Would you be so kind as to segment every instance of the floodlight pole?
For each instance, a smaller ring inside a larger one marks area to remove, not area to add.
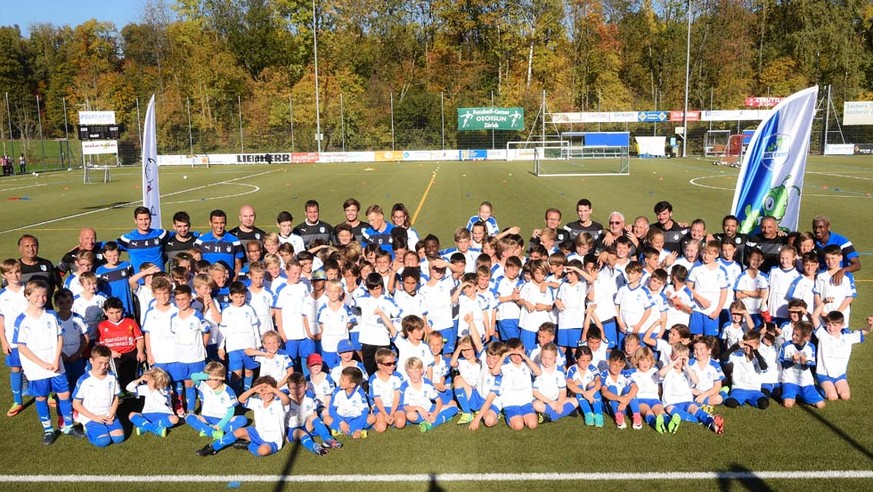
[[[43,136],[42,122],[41,118],[40,97],[39,95],[36,95],[36,99],[37,111],[39,127],[39,133],[41,145],[41,150],[42,154],[41,157],[45,157],[45,144]]]
[[[289,110],[290,124],[291,146],[291,151],[294,152],[295,143],[294,134],[293,111],[293,96],[289,94]]]
[[[687,157],[687,132],[688,134],[687,121],[689,89],[690,59],[691,27],[691,0],[687,0],[687,31],[686,54],[685,81],[684,99],[683,120],[683,132],[682,153],[682,157]]]
[[[193,157],[194,154],[193,149],[193,139],[191,123],[190,104],[190,98],[186,95],[186,104],[188,124],[189,141],[189,145],[190,153]]]
[[[313,0],[312,4],[313,18],[313,41],[314,63],[315,89],[316,128],[316,133],[317,151],[320,153],[322,149],[321,146],[320,110],[318,73],[318,62],[317,39],[316,5],[316,0]]]
[[[8,122],[9,134],[9,138],[11,149],[12,156],[14,157],[15,152],[13,132],[12,133],[11,115],[8,94],[8,92],[5,92],[5,96],[7,116]]]
[[[240,139],[241,153],[244,153],[244,147],[242,119],[241,104],[241,97],[242,96],[238,95],[238,117],[239,125]]]
[[[345,146],[345,138],[344,115],[344,107],[343,94],[341,91],[340,96],[341,121],[342,150],[344,153],[346,149]]]
[[[444,104],[444,93],[442,90],[440,94],[441,100],[441,138],[442,150],[445,151],[445,127]]]

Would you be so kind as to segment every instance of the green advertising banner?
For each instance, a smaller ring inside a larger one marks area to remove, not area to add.
[[[479,130],[524,130],[524,108],[500,108],[488,107],[486,108],[458,108],[458,131]]]

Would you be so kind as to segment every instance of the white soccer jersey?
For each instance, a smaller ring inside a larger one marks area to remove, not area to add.
[[[515,289],[520,289],[523,284],[523,281],[520,276],[513,279],[509,279],[504,276],[499,276],[494,281],[494,287],[492,291],[496,298],[503,297],[510,297]],[[496,316],[496,320],[505,320],[518,319],[520,315],[520,308],[515,301],[509,300],[502,302],[498,302]]]
[[[722,331],[720,338],[725,341],[725,346],[729,348],[740,341],[744,335],[744,331],[742,327],[733,325],[730,321],[723,326]],[[745,321],[743,321],[743,326],[745,325]]]
[[[336,352],[339,342],[343,340],[349,339],[349,327],[353,320],[353,316],[349,307],[344,304],[340,305],[338,309],[334,309],[326,304],[319,309],[316,317],[316,321],[321,331],[322,339],[321,337],[322,349],[325,352]]]
[[[616,312],[614,300],[617,290],[617,286],[615,278],[615,272],[604,266],[599,273],[593,285],[594,293],[594,298],[592,302],[595,304],[594,314],[601,322],[605,322],[616,317]]]
[[[778,360],[780,351],[778,346],[772,346],[762,342],[759,346],[758,351],[763,358],[767,365],[767,369],[760,372],[760,384],[778,384],[781,380],[782,367]]]
[[[101,416],[109,414],[115,397],[120,394],[120,389],[116,378],[111,372],[101,378],[93,375],[87,371],[78,381],[72,396],[73,399],[80,400],[83,407],[91,413]],[[84,425],[92,421],[81,412],[76,412],[76,421]]]
[[[655,305],[645,289],[640,285],[634,288],[626,285],[618,289],[614,302],[618,308],[622,320],[629,330],[642,321],[646,310],[651,308]],[[651,321],[652,315],[651,310],[646,321]]]
[[[225,417],[228,408],[234,407],[238,405],[238,400],[234,392],[228,385],[224,384],[216,391],[211,388],[204,382],[200,382],[197,387],[201,402],[201,415],[204,417],[211,417],[220,419]]]
[[[642,371],[638,369],[633,370],[628,377],[637,385],[638,391],[636,397],[642,399],[659,399],[659,390],[660,378],[657,367],[654,366],[647,371]]]
[[[478,394],[484,399],[486,399],[490,393],[494,393],[495,397],[492,403],[498,410],[503,409],[503,403],[501,395],[502,379],[502,374],[495,375],[491,374],[490,369],[483,362],[481,369],[475,388]]]
[[[174,413],[170,405],[170,394],[168,388],[160,389],[152,389],[145,383],[137,384],[137,381],[133,381],[126,386],[127,391],[134,394],[138,397],[143,398],[143,407],[141,413],[145,414],[149,413],[172,414]]]
[[[675,302],[681,302],[681,304],[687,307],[693,308],[694,304],[692,293],[688,286],[684,286],[677,291],[671,284],[665,288],[664,294],[667,300],[668,308],[667,313],[666,330],[670,330],[675,324],[680,324],[688,326],[690,318],[690,314],[677,308]]]
[[[447,277],[433,285],[427,283],[421,286],[419,290],[419,295],[423,297],[427,309],[429,322],[434,330],[443,330],[453,327],[453,312],[451,298],[454,287],[454,283],[451,278]]]
[[[307,392],[312,393],[319,405],[324,405],[328,397],[332,394],[335,389],[334,383],[331,377],[325,373],[323,378],[319,381],[313,381],[312,376],[307,377]]]
[[[238,306],[230,305],[225,308],[222,314],[222,321],[219,328],[222,333],[224,349],[228,352],[250,348],[257,348],[261,346],[259,335],[259,321],[256,313],[249,305]]]
[[[253,411],[254,423],[254,427],[262,440],[276,445],[278,449],[281,449],[284,442],[286,429],[285,425],[287,408],[278,397],[275,397],[265,406],[263,401],[257,396],[252,396],[246,403],[246,407]]]
[[[481,341],[486,338],[485,313],[489,311],[487,299],[477,293],[473,299],[463,295],[459,299],[458,330],[458,337],[472,336],[471,323],[466,320],[468,314],[472,316],[472,325],[476,330]]]
[[[814,300],[815,279],[810,279],[800,274],[792,283],[787,294],[789,301],[796,299],[802,300],[805,302],[809,310],[815,307]]]
[[[174,313],[170,318],[171,326],[171,331],[175,334],[176,352],[176,362],[188,363],[203,362],[206,358],[206,351],[203,339],[203,334],[209,332],[209,324],[206,322],[201,313],[194,311],[185,318],[182,318],[178,312]]]
[[[293,359],[285,353],[285,351],[280,349],[271,357],[263,356],[259,355],[254,357],[255,362],[260,363],[260,376],[271,376],[278,382],[284,378],[289,368],[293,367]]]
[[[290,429],[304,427],[308,418],[316,412],[317,405],[314,399],[307,395],[305,395],[300,402],[296,402],[292,397],[287,408],[285,425]]]
[[[385,296],[374,297],[368,294],[356,299],[357,307],[361,308],[361,314],[357,317],[359,329],[359,340],[361,344],[381,346],[386,346],[390,345],[390,334],[381,317],[376,314],[376,309],[380,310],[390,319],[397,318],[402,314],[396,304],[389,298]]]
[[[653,349],[655,351],[659,354],[658,361],[658,366],[662,368],[670,364],[673,349],[671,344],[667,341],[660,338],[655,340],[655,345]]]
[[[62,330],[54,311],[44,311],[34,317],[22,312],[15,321],[14,326],[15,337],[14,343],[25,346],[39,359],[47,363],[58,360],[57,353],[58,345],[63,343],[61,339]],[[58,371],[54,372],[44,368],[39,364],[22,355],[20,357],[21,366],[27,379],[33,381],[52,378],[65,372],[64,365],[58,361]]]
[[[288,340],[302,340],[307,337],[304,326],[303,321],[305,314],[304,307],[306,302],[306,298],[310,295],[310,289],[305,283],[300,282],[293,284],[283,284],[276,292],[273,303],[273,308],[280,310],[280,314],[284,333]]]
[[[440,396],[433,385],[428,379],[424,378],[417,385],[409,381],[404,382],[400,388],[401,394],[401,400],[404,407],[419,406],[429,411],[434,405],[434,401]]]
[[[845,299],[850,298],[855,298],[857,294],[854,283],[854,278],[851,273],[846,273],[843,277],[840,285],[832,285],[831,281],[832,275],[827,272],[821,272],[816,277],[814,290],[814,294],[818,295],[824,307],[822,312],[825,314],[838,309]],[[851,310],[851,303],[841,312],[843,313],[845,326],[849,326]]]
[[[788,318],[788,299],[787,295],[790,287],[795,278],[801,274],[793,267],[787,270],[784,270],[777,266],[772,268],[768,275],[769,285],[768,307],[771,317]]]
[[[802,347],[798,348],[793,342],[789,341],[783,345],[780,354],[780,363],[792,363],[788,368],[783,365],[782,380],[782,384],[794,384],[802,387],[814,384],[814,380],[810,366],[815,366],[817,357],[816,352],[816,347],[810,342],[806,342]],[[806,359],[806,364],[792,361],[795,354],[804,354]]]
[[[487,368],[486,364],[482,361],[476,361],[473,359],[466,359],[459,357],[457,364],[458,375],[464,379],[469,385],[475,385],[482,372],[483,368]],[[487,395],[482,394],[483,398]]]
[[[715,382],[724,380],[724,374],[719,364],[715,361],[711,359],[706,363],[702,365],[693,358],[689,364],[689,370],[695,374],[698,381],[694,388],[701,392],[706,392],[714,386]]]
[[[532,375],[529,367],[523,362],[518,365],[510,362],[502,366],[501,371],[502,379],[500,389],[500,393],[504,407],[511,406],[520,406],[528,404],[533,401],[532,390],[533,392]]]
[[[176,351],[176,336],[172,329],[172,318],[178,311],[175,306],[170,305],[166,311],[161,311],[156,308],[151,308],[143,315],[144,321],[142,327],[142,331],[144,335],[149,337],[151,353],[155,363],[168,363],[177,362]]]
[[[748,269],[740,275],[734,283],[732,291],[762,291],[769,288],[769,282],[766,274],[759,272],[754,276],[750,275]],[[760,314],[762,306],[762,297],[752,298],[746,297],[741,300],[750,314]],[[730,306],[726,302],[725,306]]]
[[[58,320],[62,330],[63,342],[62,354],[68,357],[79,352],[82,347],[82,336],[88,334],[88,328],[81,317],[75,313],[71,313],[70,317],[66,320],[62,320],[58,316]]]
[[[532,349],[528,355],[530,359],[534,361],[537,365],[541,365],[541,356],[542,348],[538,345]],[[566,356],[563,350],[559,349],[556,353],[556,365],[562,368],[566,366]]]
[[[761,391],[762,377],[762,371],[758,362],[757,358],[753,357],[749,360],[742,349],[730,354],[728,362],[733,364],[732,377],[732,388],[736,389],[757,391]]]
[[[257,315],[259,322],[259,333],[261,336],[268,331],[275,329],[273,322],[272,314],[273,294],[264,287],[260,292],[256,293],[249,288],[246,293],[246,303],[252,307]]]
[[[311,334],[315,335],[320,333],[320,327],[317,321],[317,316],[320,309],[328,304],[329,300],[327,296],[323,295],[316,299],[311,295],[306,298],[303,311],[308,323]]]
[[[657,292],[652,292],[647,286],[643,286],[644,290],[652,301],[652,310],[648,319],[641,330],[643,333],[650,327],[657,324],[659,326],[653,330],[653,334],[661,333],[665,328],[661,325],[662,318],[666,320],[666,314],[669,310],[668,302],[663,289]]]
[[[538,391],[545,397],[550,400],[554,401],[558,400],[560,396],[566,394],[566,375],[562,368],[558,367],[553,367],[549,370],[541,366],[541,374],[536,377],[533,383],[533,389]]]
[[[728,287],[726,300],[724,305],[729,306],[735,299],[732,287],[740,275],[743,271],[742,267],[737,261],[726,261],[720,258],[717,261],[720,266],[725,270],[726,274]]]
[[[338,363],[335,367],[331,368],[329,375],[333,382],[339,382],[341,377],[342,370],[346,367],[354,367],[358,368],[362,375],[362,380],[367,380],[369,377],[363,364],[360,362],[352,360],[348,366],[342,364],[342,362]]]
[[[209,326],[209,337],[206,345],[214,345],[216,344],[220,345],[221,337],[219,328],[219,324],[214,317],[212,311],[204,312],[202,301],[194,300],[192,303],[192,307],[203,315],[205,320]],[[212,298],[212,302],[219,314],[221,313],[221,308],[216,298]]]
[[[613,393],[620,395],[626,387],[628,387],[634,382],[623,372],[615,376],[611,375],[608,370],[604,370],[601,374],[601,379],[603,387],[610,388],[611,386],[614,390]]]
[[[839,334],[833,335],[824,328],[818,328],[815,332],[818,339],[817,368],[817,374],[835,378],[846,374],[847,369],[853,345],[864,341],[864,334],[860,331],[851,331],[847,329],[843,329]]]
[[[544,293],[541,287],[532,282],[528,282],[523,285],[519,293],[520,299],[535,305],[538,304],[553,305],[554,301],[554,290],[547,286]],[[530,332],[537,332],[542,323],[555,321],[553,313],[554,309],[546,311],[539,311],[535,310],[530,313],[526,308],[522,308],[520,313],[519,322],[519,327],[523,330]]]
[[[428,308],[426,302],[425,297],[419,293],[414,296],[409,295],[404,291],[398,289],[393,296],[394,301],[404,316],[413,315],[423,318],[428,314]]]
[[[662,393],[661,400],[664,405],[672,405],[680,403],[689,402],[693,401],[690,379],[686,371],[678,372],[674,369],[670,369],[662,380]]]
[[[341,388],[337,388],[332,395],[330,404],[334,409],[337,415],[344,418],[357,418],[364,414],[368,407],[368,401],[361,388],[357,387],[350,394]]]
[[[369,381],[369,396],[371,401],[375,402],[375,398],[380,398],[385,409],[389,412],[394,404],[395,392],[401,388],[403,384],[403,377],[399,372],[395,371],[386,380],[382,379],[383,373],[378,373],[371,375]],[[403,402],[398,402],[398,406]]]
[[[557,310],[557,321],[558,329],[581,329],[585,318],[586,302],[588,291],[587,283],[580,281],[572,285],[568,282],[562,283],[558,289],[556,297],[564,303],[564,310]]]
[[[596,366],[592,364],[583,370],[579,368],[578,364],[575,364],[569,368],[567,372],[567,380],[573,380],[581,389],[586,389],[590,384],[594,383],[597,378],[600,374]]]
[[[693,285],[694,291],[700,296],[708,300],[710,304],[707,308],[703,308],[699,303],[695,302],[692,306],[694,310],[708,316],[715,312],[719,307],[718,305],[722,289],[728,289],[727,276],[725,270],[716,264],[713,264],[714,269],[702,264],[692,268],[689,272],[688,277],[688,282]]]
[[[4,319],[5,338],[12,348],[15,348],[14,337],[15,332],[14,325],[16,319],[28,306],[28,302],[23,293],[24,289],[22,286],[17,292],[7,287],[0,291],[0,314]]]
[[[432,367],[432,380],[434,383],[443,381],[443,378],[447,377],[449,373],[450,368],[446,357],[445,357],[440,354],[433,356],[434,360]],[[472,385],[476,382],[472,381],[468,383]]]
[[[88,327],[89,333],[94,339],[97,334],[97,326],[103,318],[103,305],[107,299],[103,295],[95,294],[89,300],[81,296],[75,296],[73,304],[72,311],[82,317]]]
[[[404,379],[408,379],[408,375],[406,371],[406,361],[414,357],[422,361],[423,365],[424,371],[434,363],[434,358],[427,343],[420,340],[418,344],[414,344],[402,336],[399,332],[394,339],[394,344],[398,351],[397,364],[397,369]]]

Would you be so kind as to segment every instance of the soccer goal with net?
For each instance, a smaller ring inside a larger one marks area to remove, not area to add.
[[[552,146],[546,145],[534,148],[534,163],[533,174],[544,177],[581,176],[607,176],[630,175],[629,146]]]

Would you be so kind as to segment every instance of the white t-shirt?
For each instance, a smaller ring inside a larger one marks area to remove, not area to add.
[[[737,279],[733,285],[733,291],[747,291],[764,290],[769,288],[769,282],[766,274],[759,272],[753,277],[745,270]],[[760,297],[756,298],[752,298],[746,297],[741,300],[750,314],[759,314],[761,311],[762,300]],[[730,306],[726,302],[725,306]]]
[[[501,276],[495,279],[493,292],[496,298],[512,296],[513,290],[521,288],[523,282],[520,276],[513,279],[509,279],[504,276]],[[518,319],[520,315],[520,306],[514,301],[510,300],[498,303],[496,317],[497,320],[505,320]]]
[[[25,313],[21,313],[15,321],[14,326],[15,337],[14,343],[25,346],[39,359],[47,363],[57,360],[58,364],[58,372],[52,372],[21,354],[20,359],[23,371],[28,380],[34,381],[52,378],[65,373],[64,366],[57,356],[58,345],[63,343],[61,339],[62,335],[62,329],[54,311],[42,311],[38,316],[32,317]]]
[[[14,340],[14,325],[17,318],[28,306],[28,302],[23,293],[24,289],[22,286],[18,291],[14,291],[9,288],[0,289],[0,314],[4,319],[5,338],[12,348],[16,347]]]
[[[557,292],[557,299],[561,300],[564,306],[564,310],[557,310],[557,321],[558,329],[581,329],[585,317],[586,303],[586,299],[588,291],[587,283],[580,281],[573,284],[566,282],[561,284]]]
[[[860,331],[851,331],[844,328],[838,336],[831,335],[825,328],[820,327],[815,332],[818,339],[817,368],[817,374],[835,378],[846,374],[853,344],[864,342],[864,334]]]
[[[72,398],[82,402],[82,406],[91,413],[102,416],[107,415],[110,411],[115,397],[120,394],[120,390],[117,379],[113,374],[109,373],[101,378],[93,375],[87,371],[77,382]],[[77,413],[76,421],[84,425],[92,421],[86,416],[81,411]]]
[[[645,399],[659,399],[659,391],[660,377],[658,373],[658,368],[653,366],[647,371],[643,371],[636,369],[631,372],[629,377],[637,386],[638,390],[636,398]]]
[[[553,313],[554,309],[546,311],[540,311],[536,310],[529,312],[527,308],[522,308],[520,313],[519,322],[519,327],[523,330],[530,332],[537,332],[540,326],[546,322],[554,322],[555,320]],[[543,293],[541,287],[532,282],[528,282],[523,285],[519,293],[520,299],[535,305],[540,304],[553,305],[554,301],[554,290],[548,286]]]
[[[152,390],[147,383],[137,384],[137,381],[133,381],[126,386],[127,391],[133,393],[138,397],[144,398],[143,407],[141,413],[145,414],[148,413],[172,414],[174,413],[170,405],[170,394],[167,388],[161,389],[157,389]]]
[[[260,376],[271,376],[279,383],[285,376],[289,368],[293,367],[293,359],[280,349],[272,357],[262,356],[255,356],[254,359],[260,366]]]
[[[711,359],[707,363],[702,366],[696,360],[692,359],[689,364],[689,370],[695,374],[698,381],[694,388],[702,392],[707,391],[713,387],[716,381],[724,381],[724,374],[720,365],[715,361]]]
[[[285,434],[285,426],[287,407],[285,407],[280,399],[276,397],[265,406],[263,401],[259,398],[253,395],[246,403],[246,407],[253,411],[255,429],[262,440],[276,445],[278,449],[281,449],[284,442]]]
[[[306,394],[300,403],[297,402],[292,398],[287,408],[285,425],[290,429],[304,427],[307,420],[311,415],[315,414],[317,406],[315,400]]]
[[[546,398],[553,401],[557,401],[561,395],[565,393],[567,376],[561,367],[554,366],[549,370],[541,366],[541,374],[535,378],[533,385],[533,389],[538,391]]]
[[[370,376],[369,383],[369,396],[373,404],[373,408],[376,409],[375,398],[380,398],[383,405],[386,411],[390,412],[393,405],[394,405],[395,391],[400,390],[403,384],[403,377],[399,372],[395,371],[385,380],[381,379],[378,373]]]
[[[68,357],[80,351],[82,344],[82,336],[88,334],[88,328],[81,316],[71,312],[70,317],[66,320],[62,320],[58,315],[58,320],[62,329],[63,345],[62,353]]]
[[[693,285],[694,291],[700,296],[708,300],[710,304],[707,308],[703,308],[699,303],[695,302],[692,306],[695,311],[708,316],[715,312],[719,307],[718,305],[722,289],[728,289],[727,275],[726,270],[714,263],[715,268],[711,268],[707,265],[702,264],[692,268],[689,272],[688,277],[688,282]]]
[[[248,305],[239,306],[235,306],[231,304],[225,308],[222,314],[222,321],[219,328],[222,333],[224,347],[227,352],[242,350],[249,348],[257,348],[261,346],[259,335],[259,321],[257,315],[252,307]]]
[[[530,369],[524,361],[518,365],[510,362],[502,366],[501,371],[501,379],[500,394],[504,407],[513,406],[520,406],[528,404],[533,401],[532,390],[533,392],[532,374]]]
[[[794,384],[802,387],[814,384],[814,380],[810,366],[815,366],[817,357],[816,352],[816,347],[810,342],[806,342],[799,350],[792,341],[783,344],[780,354],[780,363],[789,362],[793,364],[787,368],[783,366],[782,379],[782,384]],[[804,368],[800,363],[793,363],[793,355],[803,353],[807,361]]]
[[[423,297],[425,305],[427,308],[429,322],[434,330],[441,330],[452,328],[453,324],[453,317],[451,297],[454,286],[454,282],[449,278],[445,278],[433,285],[425,284],[420,287],[418,295]]]
[[[634,288],[626,284],[620,288],[615,297],[614,304],[618,307],[621,319],[630,330],[642,320],[646,310],[651,308],[655,305],[643,286],[639,285]],[[650,322],[652,318],[651,310],[646,321]]]
[[[429,411],[433,408],[435,400],[440,396],[432,384],[428,379],[424,378],[417,386],[409,381],[404,382],[400,389],[402,402],[404,407],[419,406]]]
[[[250,287],[246,293],[246,303],[250,305],[256,313],[260,322],[259,333],[261,336],[266,332],[274,329],[272,314],[273,295],[268,289],[264,288],[258,293],[253,292]]]
[[[349,339],[349,326],[353,319],[352,313],[349,307],[344,304],[340,305],[338,309],[332,309],[327,303],[319,309],[316,318],[316,322],[319,326],[322,335],[321,342],[323,352],[336,352],[339,342],[343,340]]]
[[[422,340],[416,345],[411,342],[398,333],[394,340],[394,344],[398,351],[397,364],[397,370],[402,376],[404,380],[408,380],[408,375],[406,371],[406,361],[414,357],[422,361],[425,372],[434,362],[434,358],[431,352],[429,345]]]
[[[160,311],[156,308],[150,308],[143,316],[142,332],[150,339],[149,345],[151,350],[151,355],[156,363],[168,363],[177,362],[176,349],[176,335],[172,329],[172,318],[178,311],[175,306],[170,305],[166,311]]]
[[[390,334],[381,317],[375,314],[377,309],[381,310],[389,319],[397,318],[402,314],[396,304],[389,298],[383,295],[379,297],[374,297],[368,294],[361,297],[356,300],[356,305],[361,309],[361,313],[358,317],[359,333],[359,341],[363,344],[379,346],[386,346],[390,345]]]
[[[204,382],[200,382],[197,387],[201,402],[201,415],[205,417],[224,418],[228,409],[238,405],[238,400],[234,392],[229,386],[224,383],[217,393]]]
[[[178,312],[174,313],[170,318],[171,324],[171,330],[175,333],[176,351],[176,362],[189,363],[201,362],[206,359],[206,351],[203,339],[203,334],[210,331],[209,325],[205,320],[200,312],[194,311],[183,319]]]
[[[768,309],[772,317],[788,318],[788,291],[795,278],[801,274],[793,267],[787,270],[783,270],[778,265],[770,269],[768,277],[769,285]]]
[[[686,371],[678,372],[674,369],[670,369],[662,380],[662,395],[661,399],[664,405],[671,405],[680,403],[693,402],[693,396],[691,390],[691,383]]]
[[[825,314],[838,309],[844,300],[848,298],[855,298],[857,295],[854,283],[854,278],[851,273],[846,273],[843,277],[840,285],[832,285],[831,282],[832,275],[827,272],[822,272],[817,275],[814,288],[814,294],[818,295],[823,305],[823,313]],[[842,311],[845,326],[850,326],[851,303]]]
[[[276,292],[272,308],[280,310],[280,314],[284,333],[288,340],[302,340],[307,338],[303,322],[305,314],[304,307],[307,298],[310,294],[310,289],[304,282],[299,282],[295,284],[290,284],[286,283],[280,286]]]

